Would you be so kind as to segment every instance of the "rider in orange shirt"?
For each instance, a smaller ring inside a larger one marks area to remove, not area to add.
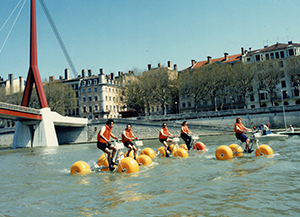
[[[111,137],[117,140],[119,140],[118,138],[111,133],[114,124],[113,120],[109,119],[106,123],[106,125],[102,127],[97,136],[97,147],[107,154],[108,156],[109,169],[112,171],[115,169],[113,165],[117,165],[113,162],[113,159],[116,153],[117,149],[114,145],[110,144],[111,143],[110,138]],[[112,151],[112,156],[111,153],[111,149]]]
[[[236,122],[234,126],[234,130],[236,133],[236,138],[242,141],[242,142],[246,142],[246,147],[244,151],[250,153],[254,151],[249,148],[250,140],[247,136],[242,133],[246,132],[250,132],[251,130],[247,128],[241,123],[242,119],[243,118],[239,117],[237,119],[236,117]]]
[[[184,140],[187,146],[188,150],[192,149],[191,148],[190,144],[191,144],[192,139],[190,135],[189,137],[189,134],[194,134],[188,129],[187,125],[187,121],[184,121],[181,125],[181,133],[180,137]]]
[[[173,140],[168,138],[171,137],[176,137],[170,133],[167,127],[167,124],[165,123],[163,123],[162,128],[159,133],[159,140],[165,147],[166,157],[169,157],[169,155],[167,151],[168,148],[169,150],[169,146],[172,144]],[[169,145],[167,143],[168,141]]]
[[[137,139],[139,138],[134,136],[132,131],[131,124],[127,124],[126,128],[125,129],[122,134],[122,141],[124,145],[125,146],[129,149],[127,153],[127,157],[131,156],[130,155],[130,153],[133,149],[134,151],[134,158],[136,161],[137,149],[133,143],[132,142],[133,139]]]

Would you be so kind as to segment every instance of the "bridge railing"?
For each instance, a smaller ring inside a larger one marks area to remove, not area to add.
[[[1,102],[0,103],[0,108],[5,109],[7,109],[17,111],[30,113],[35,114],[40,114],[40,110],[38,109],[31,108],[17,105]]]

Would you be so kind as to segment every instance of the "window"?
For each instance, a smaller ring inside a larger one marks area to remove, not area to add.
[[[82,102],[86,102],[86,97],[83,97],[82,100]]]
[[[290,49],[288,50],[289,56],[294,56],[294,50],[293,49]]]
[[[111,101],[111,95],[109,98],[109,101]]]
[[[266,54],[266,60],[269,60],[269,54]]]
[[[279,59],[279,52],[276,52],[275,55],[276,59]]]
[[[97,92],[97,87],[94,87],[94,92]]]
[[[112,92],[114,92],[114,89],[112,87]]]
[[[188,102],[188,107],[191,107],[191,102]]]
[[[267,98],[267,93],[260,93],[260,99],[262,100],[266,100]]]
[[[90,95],[88,98],[89,103],[90,102],[92,101],[92,97]]]
[[[285,81],[281,81],[281,85],[283,89],[284,88],[286,87],[286,82]]]
[[[92,106],[89,106],[89,112],[92,112]]]
[[[91,88],[89,86],[88,91],[89,94],[91,92]]]
[[[295,96],[299,96],[299,89],[294,89],[294,94]]]
[[[250,94],[250,101],[252,101],[253,103],[254,99],[254,95],[252,94]]]
[[[98,111],[98,105],[95,105],[95,111]]]
[[[251,62],[251,58],[247,58],[247,62]]]
[[[105,99],[108,100],[108,96],[105,96]]]
[[[255,55],[256,61],[260,61],[260,55],[256,55],[256,57]]]
[[[111,88],[109,88],[109,92],[111,92]]]
[[[185,102],[183,102],[182,105],[183,108],[187,107],[186,106]]]
[[[81,84],[83,86],[85,86],[85,81],[82,81]]]
[[[106,111],[108,111],[108,105],[106,105]]]
[[[87,112],[86,111],[86,107],[84,105],[83,107],[83,113]]]
[[[82,91],[82,93],[86,93],[85,88],[83,88]]]
[[[97,79],[94,79],[94,84],[97,84],[98,83]]]
[[[271,59],[272,59],[276,58],[274,57],[274,53],[271,53],[270,55]]]
[[[282,58],[286,57],[284,55],[284,51],[280,51],[280,57]]]
[[[115,97],[113,97],[113,101],[115,101]]]
[[[98,101],[98,96],[96,94],[94,97],[94,101]]]
[[[92,81],[90,80],[88,80],[88,85],[91,85]]]

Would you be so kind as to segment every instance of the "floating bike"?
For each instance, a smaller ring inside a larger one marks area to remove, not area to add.
[[[225,160],[232,159],[234,155],[234,157],[240,157],[244,155],[245,154],[249,154],[251,153],[244,152],[245,146],[244,148],[243,142],[241,142],[241,146],[237,144],[232,144],[228,146],[224,145],[218,147],[215,152],[215,155],[218,160]],[[256,156],[267,155],[272,155],[273,153],[273,151],[271,147],[267,145],[261,144],[259,140],[258,139],[259,135],[258,133],[254,133],[250,140],[252,142],[250,147],[248,148],[253,149],[253,146],[256,146],[255,154]]]
[[[191,137],[192,139],[191,146],[193,150],[197,150],[205,152],[207,149],[204,143],[199,141],[198,143],[197,141],[199,138],[199,136],[193,136]],[[179,147],[184,149],[188,151],[187,145],[185,144],[181,144]]]
[[[179,138],[174,136],[173,141],[176,144],[173,144],[169,145],[168,150],[169,154],[171,154],[175,157],[178,157],[185,158],[189,156],[187,150],[182,147],[180,147],[178,146]],[[166,155],[165,146],[162,146],[158,148],[156,152],[156,156],[161,157],[166,157]]]
[[[139,148],[143,146],[143,141],[136,141],[135,143],[138,148],[138,155],[141,150],[141,154],[140,154],[135,161],[132,154],[131,157],[127,157],[127,152],[124,154],[123,152],[124,146],[122,142],[116,142],[115,140],[114,145],[117,149],[115,157],[113,160],[116,165],[113,167],[117,167],[119,173],[134,173],[139,171],[139,166],[147,166],[151,164],[152,160],[155,156],[154,151],[150,148],[146,148],[142,150]],[[99,158],[96,163],[91,166],[83,161],[78,161],[73,164],[70,171],[71,175],[78,173],[83,174],[89,173],[92,171],[98,171],[96,172],[105,171],[109,171],[109,164],[107,158],[107,154],[103,153]]]

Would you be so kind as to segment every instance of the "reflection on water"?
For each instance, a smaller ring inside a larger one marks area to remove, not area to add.
[[[189,150],[189,158],[157,158],[150,167],[140,167],[140,172],[133,174],[120,174],[116,172],[94,172],[84,175],[70,175],[70,168],[74,162],[81,160],[88,162],[96,161],[102,153],[97,149],[95,144],[74,145],[46,148],[7,150],[0,151],[0,190],[1,194],[0,203],[0,214],[10,216],[122,216],[126,215],[139,216],[280,216],[297,216],[299,212],[300,181],[299,172],[299,137],[290,138],[285,142],[270,141],[269,145],[274,149],[274,155],[270,157],[249,155],[226,161],[219,161],[215,159],[214,152],[218,146],[232,144],[235,140],[234,136],[202,137],[201,139],[210,151],[203,153]],[[144,141],[144,147],[151,147],[155,151],[160,145],[157,140]]]

